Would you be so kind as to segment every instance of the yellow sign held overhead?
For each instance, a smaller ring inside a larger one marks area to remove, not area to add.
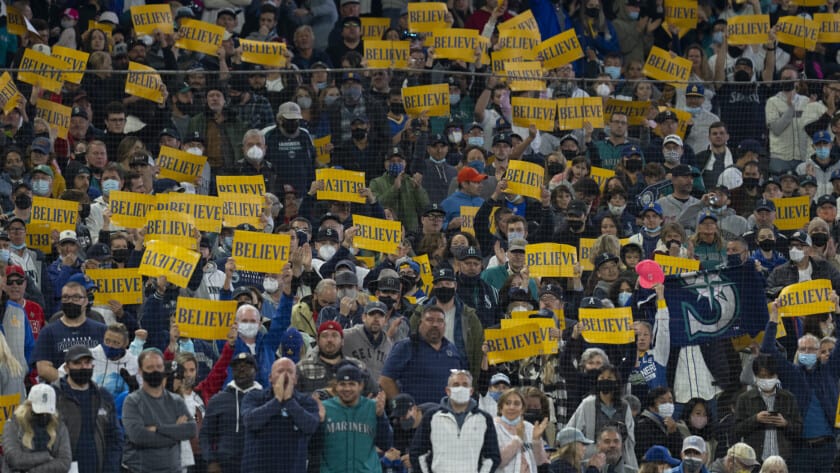
[[[361,20],[362,37],[365,41],[365,43],[369,40],[381,40],[385,32],[390,26],[391,22],[390,18],[362,17]]]
[[[329,164],[331,161],[331,135],[327,135],[322,137],[316,138],[312,141],[316,151],[316,159],[318,163],[325,165]]]
[[[206,54],[213,57],[217,57],[217,52],[221,45],[225,30],[224,27],[198,20],[184,18],[179,21],[178,39],[176,42],[176,46],[181,49],[185,49]]]
[[[181,336],[206,340],[222,340],[226,338],[230,329],[236,321],[235,316],[237,308],[237,301],[215,301],[197,298],[178,297],[174,318],[174,323],[178,326]]]
[[[404,68],[408,67],[410,41],[400,41],[378,40],[369,39],[364,41],[364,58],[367,63],[367,67],[372,69],[383,68]]]
[[[449,85],[447,83],[434,85],[405,87],[402,88],[402,94],[404,107],[407,113],[411,117],[418,117],[425,111],[429,117],[446,116],[450,115],[449,90]]]
[[[540,329],[540,334],[542,346],[542,355],[556,354],[559,350],[559,339],[552,339],[550,336],[550,330],[558,328],[553,319],[543,318],[527,318],[531,314],[537,311],[523,311],[516,315],[512,314],[510,319],[501,319],[501,329],[506,329],[527,324],[536,324]],[[522,316],[523,312],[528,315]]]
[[[603,128],[604,124],[604,119],[603,100],[599,97],[585,97],[583,98],[575,98],[557,99],[559,128],[564,130],[581,129],[587,121],[594,128]]]
[[[157,240],[167,242],[194,251],[198,251],[198,242],[196,236],[196,229],[194,220],[191,215],[182,212],[162,211],[154,210],[147,213],[146,233],[145,238],[151,240]]]
[[[628,101],[609,98],[607,101],[604,110],[604,118],[607,122],[612,119],[613,114],[622,114],[627,117],[628,125],[633,126],[643,125],[646,122],[648,113],[652,105],[648,102],[638,101]]]
[[[581,238],[579,241],[578,252],[579,250],[579,260],[582,271],[594,271],[594,266],[591,251],[596,239],[592,238]]]
[[[538,53],[542,56],[543,64],[544,69],[549,70],[558,68],[584,57],[584,53],[581,46],[580,42],[574,29],[569,29],[542,42],[538,49]]]
[[[505,21],[498,25],[498,29],[500,32],[511,29],[518,29],[523,30],[538,31],[538,24],[530,9],[522,12]]]
[[[515,92],[522,91],[543,91],[545,88],[545,81],[542,67],[539,61],[525,61],[506,62],[504,65],[504,70],[509,82],[510,89]]]
[[[528,244],[525,250],[526,266],[531,277],[574,277],[574,265],[577,261],[577,252],[576,248],[570,245],[551,243],[542,243],[538,244]]]
[[[505,177],[508,182],[508,186],[504,193],[511,194],[518,194],[540,200],[542,197],[545,170],[540,166],[530,162],[519,160],[511,160],[508,165],[507,173]]]
[[[160,177],[173,179],[179,182],[187,182],[192,183],[201,176],[207,161],[207,156],[197,156],[178,149],[165,146],[161,146],[156,163],[160,170]]]
[[[643,73],[653,79],[666,82],[681,90],[686,88],[691,74],[692,66],[690,60],[678,56],[674,56],[669,52],[654,46],[651,50],[649,55],[643,68]]]
[[[26,48],[20,63],[17,79],[22,82],[41,87],[43,89],[57,94],[61,92],[62,87],[64,80],[62,71],[66,71],[70,69],[69,65],[61,59],[46,55],[30,48]]]
[[[324,182],[324,189],[317,192],[317,200],[323,200],[342,201],[360,203],[366,203],[366,198],[359,193],[365,186],[365,173],[363,172],[325,168],[316,170],[316,180]]]
[[[46,255],[52,254],[52,246],[51,235],[52,231],[47,223],[40,223],[36,224],[30,222],[26,227],[26,231],[27,247],[30,248],[42,251]]]
[[[150,5],[131,6],[130,11],[133,28],[137,36],[146,35],[154,35],[156,30],[164,34],[174,34],[174,22],[169,4],[154,4]]]
[[[700,261],[695,259],[691,259],[679,257],[675,257],[661,254],[655,254],[654,261],[660,265],[665,275],[675,275],[690,272],[698,271],[700,268]]]
[[[270,41],[261,41],[240,39],[240,46],[242,50],[242,61],[253,64],[259,64],[271,68],[279,68],[286,67],[287,61],[285,56],[287,48],[285,43]]]
[[[221,229],[223,219],[222,214],[223,209],[222,202],[219,197],[185,193],[169,192],[171,193],[162,194],[157,196],[155,209],[160,210],[166,210],[176,212],[182,212],[192,216],[195,221],[196,228],[201,231],[218,233]],[[113,196],[111,200],[113,203]]]
[[[284,264],[289,260],[291,248],[291,238],[289,234],[270,234],[238,230],[234,234],[232,254],[238,268],[248,271],[273,274],[280,273]]]
[[[252,176],[218,176],[216,180],[217,182],[217,192],[220,197],[227,194],[238,194],[263,196],[266,191],[264,178],[260,175]]]
[[[7,15],[7,29],[8,33],[18,36],[25,36],[27,33],[27,21],[20,11],[10,5],[6,7]],[[2,432],[1,428],[0,432]]]
[[[526,323],[503,329],[484,329],[484,339],[488,349],[488,362],[495,365],[499,363],[518,360],[540,355],[544,353],[543,339],[540,327],[537,323]]]
[[[449,27],[445,19],[447,12],[447,4],[443,2],[408,2],[408,22],[409,30],[413,33],[429,33]]]
[[[85,271],[85,275],[89,277],[96,285],[97,289],[94,293],[94,304],[99,305],[108,305],[109,301],[114,300],[124,305],[141,304],[143,296],[143,289],[142,278],[136,268],[124,268],[122,269],[89,269]]]
[[[826,44],[831,43],[840,43],[840,14],[834,13],[814,13],[814,21],[819,25],[818,42]]]
[[[470,63],[474,60],[475,52],[475,48],[479,46],[479,34],[477,30],[466,28],[445,28],[434,32],[433,41],[435,59],[443,59],[460,60]]]
[[[747,45],[762,44],[769,41],[769,34],[770,30],[769,15],[760,15],[737,15],[727,19],[727,26],[728,44],[733,45]]]
[[[554,130],[557,109],[557,105],[555,101],[551,100],[521,97],[512,97],[511,101],[513,120],[514,125],[526,128],[533,124],[539,130],[550,132]]]
[[[665,21],[670,25],[678,26],[680,29],[679,36],[681,37],[690,30],[697,28],[698,18],[698,4],[696,0],[665,0],[664,5],[664,10]]]
[[[159,104],[164,103],[164,96],[163,92],[164,86],[160,76],[155,69],[135,62],[129,61],[129,72],[126,79],[125,86],[125,94],[143,98]]]
[[[2,108],[3,113],[9,113],[20,104],[25,102],[24,97],[19,92],[14,81],[8,72],[4,72],[0,77],[0,108]]]
[[[602,309],[580,308],[578,318],[582,327],[581,335],[589,343],[612,344],[625,344],[634,342],[635,338],[631,308],[626,306],[620,308]]]
[[[363,216],[364,215],[353,214],[353,225],[358,228],[353,240],[353,243],[356,248],[363,249],[391,254],[397,252],[398,246],[402,241],[402,224],[398,221],[394,221]]]
[[[141,258],[141,263],[138,269],[138,273],[145,276],[154,277],[164,276],[170,282],[181,288],[186,288],[200,258],[199,253],[162,241],[153,240],[146,242],[144,253]],[[215,304],[220,301],[211,301]]]
[[[34,196],[32,202],[30,221],[33,223],[44,223],[49,225],[52,230],[60,231],[71,230],[75,232],[80,208],[80,204],[74,201],[70,201]]]
[[[63,79],[70,83],[81,84],[84,73],[86,70],[90,54],[83,51],[79,51],[54,44],[51,50],[52,56],[58,58],[67,63],[70,67],[69,69],[76,72],[63,72]]]
[[[831,300],[831,296],[833,292],[831,281],[827,279],[818,279],[789,285],[782,289],[777,299],[779,302],[779,315],[782,317],[794,317],[830,313],[835,311],[835,305]]]
[[[264,226],[261,220],[265,203],[264,197],[257,195],[240,194],[234,196],[233,200],[228,200],[230,196],[222,198],[223,226],[231,227],[235,227],[242,224],[248,224],[258,228],[263,228]]]
[[[156,201],[156,196],[152,195],[123,191],[112,191],[109,195],[109,204],[112,216],[111,218],[114,223],[125,228],[143,228],[147,222],[146,214],[155,209]]]
[[[38,99],[36,105],[36,117],[44,119],[50,127],[56,129],[56,136],[63,139],[67,138],[69,129],[72,109],[70,107],[45,99]]]
[[[811,198],[807,195],[796,197],[779,198],[771,199],[774,203],[776,207],[776,217],[774,223],[779,230],[796,230],[802,228],[808,224],[810,220],[810,208]]]
[[[779,19],[776,25],[777,28],[776,35],[779,42],[790,45],[803,48],[809,51],[815,51],[820,32],[821,24],[813,20],[799,16],[786,16]]]
[[[497,46],[498,50],[508,49],[517,51],[520,56],[527,60],[536,60],[541,40],[539,30],[529,30],[514,28],[499,31],[499,40]]]
[[[474,219],[479,207],[473,206],[460,206],[460,215],[462,219],[462,223],[460,229],[460,231],[470,234],[475,236],[474,223]]]

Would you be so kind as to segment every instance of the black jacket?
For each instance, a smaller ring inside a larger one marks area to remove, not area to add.
[[[199,434],[199,440],[203,459],[208,463],[220,463],[224,472],[236,472],[240,471],[241,458],[244,450],[245,432],[244,421],[242,415],[242,402],[248,392],[260,389],[260,385],[255,383],[249,390],[241,390],[232,381],[225,389],[214,396],[208,404],[201,430]]]

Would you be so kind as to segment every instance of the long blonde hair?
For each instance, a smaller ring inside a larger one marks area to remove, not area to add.
[[[14,410],[14,418],[23,434],[21,441],[22,445],[28,449],[33,450],[34,430],[32,426],[34,413],[33,413],[30,400],[27,400]],[[46,429],[49,436],[49,440],[47,446],[51,450],[56,441],[59,424],[59,419],[57,414],[51,416],[50,422],[47,424]]]
[[[576,441],[573,441],[563,446],[559,447],[555,453],[551,458],[552,461],[560,459],[564,460],[576,468],[578,468],[583,458],[579,457]]]
[[[7,366],[10,373],[13,377],[19,377],[24,375],[23,368],[17,358],[13,355],[4,335],[0,331],[0,365],[4,365]]]

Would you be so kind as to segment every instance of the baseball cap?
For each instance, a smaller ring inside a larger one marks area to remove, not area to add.
[[[175,138],[180,141],[181,140],[180,133],[176,128],[172,127],[166,127],[159,133],[159,137],[165,136],[169,136]]]
[[[360,18],[353,16],[348,16],[350,17],[344,17],[340,22],[341,26],[356,25],[361,26],[361,22]]]
[[[824,143],[831,143],[832,139],[828,131],[824,130],[821,130],[814,133],[813,138],[813,144]]]
[[[667,136],[666,136],[664,140],[663,141],[663,146],[668,145],[666,144],[672,143],[676,144],[681,147],[683,147],[684,146],[683,141],[678,135],[672,134]]]
[[[115,12],[107,11],[100,14],[98,21],[101,22],[109,22],[115,25],[119,25],[119,19]]]
[[[230,366],[239,363],[248,363],[256,367],[256,361],[254,357],[251,353],[247,352],[241,352],[233,357],[230,362]]]
[[[718,220],[718,216],[714,213],[708,210],[704,210],[700,212],[699,212],[697,221],[699,225],[701,223],[705,220],[708,219],[713,219],[716,223]]]
[[[392,158],[393,157],[398,157],[404,160],[406,159],[405,154],[402,149],[398,146],[394,146],[390,148],[389,147],[389,152],[385,154],[385,159],[386,161]]]
[[[488,177],[486,174],[480,173],[471,166],[464,166],[459,172],[457,176],[458,183],[469,182],[479,182],[484,181]]]
[[[509,243],[508,247],[508,251],[525,251],[525,249],[528,244],[527,240],[520,238],[513,238]]]
[[[340,83],[343,83],[347,81],[355,81],[361,83],[362,81],[360,74],[356,72],[344,72],[346,73],[342,74]],[[356,21],[358,21],[358,18],[356,18]]]
[[[586,438],[582,432],[578,429],[573,427],[566,427],[557,433],[556,438],[556,443],[557,447],[562,447],[574,442],[579,442],[587,445],[595,443],[594,441]]]
[[[438,144],[438,143],[447,144],[448,142],[444,135],[439,133],[438,133],[431,135],[429,139],[429,145],[432,146]]]
[[[690,83],[686,89],[685,96],[704,96],[704,92],[705,90],[703,85],[699,83]]]
[[[689,450],[694,450],[702,454],[706,454],[706,444],[704,439],[700,436],[692,435],[684,439],[681,452],[683,453]]]
[[[65,16],[74,20],[78,21],[79,17],[79,14],[77,10],[73,8],[66,8],[63,12],[63,16]]]
[[[654,445],[646,451],[642,459],[642,462],[647,463],[665,463],[673,467],[679,465],[681,461],[671,456],[670,452],[666,447],[658,445]]]
[[[319,230],[316,237],[316,242],[327,241],[339,242],[338,233],[332,228],[327,227]]]
[[[111,250],[109,246],[103,243],[96,243],[87,250],[86,255],[89,259],[95,259],[100,261],[109,260],[112,256]]]
[[[799,185],[801,186],[812,185],[816,187],[817,186],[817,182],[815,178],[812,176],[808,175],[803,177],[799,180]]]
[[[76,117],[81,117],[85,119],[89,119],[88,115],[85,109],[81,107],[73,107],[71,111],[71,118]]]
[[[301,112],[300,106],[296,103],[291,101],[281,104],[278,110],[278,114],[282,118],[290,120],[300,120],[303,118]]]
[[[653,211],[661,217],[663,216],[663,210],[660,204],[656,202],[651,202],[644,206],[639,213],[639,216],[641,217],[646,213],[644,212]]]
[[[655,121],[658,123],[662,123],[667,120],[671,120],[678,121],[678,117],[673,111],[669,110],[665,110],[657,114]]]
[[[726,455],[732,456],[740,463],[749,466],[754,466],[760,464],[757,460],[755,450],[747,444],[742,442],[738,442],[729,448]]]
[[[774,202],[771,200],[762,198],[756,201],[755,208],[756,211],[761,210],[766,210],[770,211],[775,212],[776,208]]]
[[[78,243],[76,232],[72,230],[65,230],[60,233],[59,240],[59,244],[68,243],[66,242]]]
[[[482,256],[478,249],[472,246],[471,246],[461,251],[457,256],[457,260],[462,261],[470,258],[474,258],[480,260],[482,259]]]
[[[840,179],[840,169],[833,171],[830,177],[830,181],[833,181],[837,179]]]
[[[629,157],[634,155],[638,155],[643,158],[644,156],[641,148],[636,145],[628,145],[623,148],[621,152],[621,157]]]
[[[806,232],[800,231],[796,231],[790,238],[790,243],[795,241],[807,246],[812,246],[811,237]]]
[[[383,314],[387,314],[388,310],[386,305],[379,301],[373,301],[365,305],[364,312],[365,314],[369,314],[373,312],[379,312]]]
[[[494,386],[500,383],[504,383],[509,386],[511,385],[511,381],[507,375],[503,373],[496,373],[490,378],[489,386]]]
[[[37,384],[32,387],[27,398],[30,401],[33,413],[40,414],[56,414],[56,394],[54,388],[47,384]]]
[[[578,137],[574,135],[576,134],[571,133],[561,136],[558,143],[562,145],[562,143],[568,140],[572,140],[573,141],[577,144],[579,145],[580,143]]]
[[[539,296],[540,298],[544,295],[548,294],[552,295],[561,301],[564,297],[564,291],[562,287],[558,284],[554,283],[549,283],[542,287],[539,292]]]
[[[6,265],[5,273],[7,277],[13,275],[17,275],[25,278],[25,273],[21,266],[17,265],[8,265],[7,267]]]
[[[38,152],[42,154],[49,154],[50,148],[50,142],[48,138],[44,137],[37,137],[32,141],[31,146],[31,150]]]
[[[405,393],[401,393],[394,398],[391,402],[391,418],[401,418],[405,416],[411,408],[416,405],[415,399],[409,394]]]
[[[755,68],[754,67],[752,60],[746,57],[739,57],[735,62],[735,66],[746,66],[751,68]]]
[[[224,15],[222,14],[227,14],[235,17],[238,13],[238,11],[232,8],[228,7],[224,8],[222,8],[218,11],[217,16]]]
[[[342,366],[337,370],[336,375],[336,380],[340,382],[343,381],[349,381],[362,382],[363,376],[361,370],[356,366],[350,363],[349,363]]]
[[[73,362],[78,361],[85,358],[93,358],[92,353],[89,348],[83,345],[78,344],[69,348],[65,353],[65,362]]]
[[[501,142],[507,143],[508,145],[512,145],[512,142],[511,135],[507,133],[497,133],[493,138],[493,140],[492,144],[494,145]]]
[[[320,324],[317,331],[317,335],[320,336],[321,333],[327,330],[332,330],[336,331],[343,337],[343,330],[340,324],[337,321],[332,320],[326,321]]]
[[[425,210],[423,214],[423,216],[428,216],[429,214],[436,213],[445,216],[446,212],[441,208],[439,204],[435,203],[431,203]]]
[[[580,304],[580,308],[590,308],[599,309],[604,308],[604,304],[603,304],[602,300],[596,297],[590,297],[586,297],[582,299]]]
[[[304,342],[302,335],[295,327],[289,327],[284,333],[281,339],[280,348],[282,356],[290,359],[296,363],[300,361],[300,355]]]
[[[402,288],[398,274],[392,270],[383,270],[376,281],[376,288],[380,291],[385,291],[400,292]]]
[[[567,215],[576,216],[582,216],[586,215],[588,207],[587,203],[581,200],[572,200],[567,207]]]
[[[693,174],[690,166],[684,164],[680,164],[672,168],[670,172],[673,177],[686,176],[692,176]]]
[[[822,196],[818,199],[816,203],[817,207],[819,207],[825,204],[829,204],[833,206],[837,207],[837,203],[835,198],[832,196],[827,194]]]
[[[37,173],[42,173],[47,175],[51,178],[54,178],[54,172],[49,166],[41,164],[43,165],[38,165],[33,168],[32,173],[32,174]]]
[[[594,266],[596,270],[602,265],[608,262],[612,261],[618,263],[620,258],[616,255],[607,252],[599,254],[594,261]]]
[[[194,131],[194,132],[188,134],[183,142],[186,143],[195,142],[199,142],[203,144],[207,144],[206,143],[204,136],[198,131]]]
[[[763,150],[762,144],[757,140],[749,138],[743,140],[738,144],[738,148],[742,153],[747,152],[752,152],[756,154],[761,154]]]
[[[178,182],[173,179],[167,178],[159,179],[154,181],[153,188],[154,194],[160,194],[165,193],[170,191],[175,192],[184,192],[185,190]]]
[[[358,280],[357,276],[354,271],[343,271],[336,274],[334,278],[337,286],[339,287],[344,286],[354,286],[358,285]]]
[[[439,281],[447,280],[452,281],[456,281],[455,272],[450,268],[441,268],[434,271],[433,279],[433,283],[437,283]]]
[[[246,286],[241,286],[237,288],[232,292],[231,299],[236,300],[237,300],[239,296],[245,295],[251,298],[252,294],[250,288]]]
[[[338,261],[335,266],[335,271],[337,271],[341,268],[346,268],[352,271],[353,272],[355,272],[356,268],[356,264],[352,261],[349,259],[345,259]]]

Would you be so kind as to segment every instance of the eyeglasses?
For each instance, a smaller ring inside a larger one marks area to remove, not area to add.
[[[8,231],[10,233],[23,233],[26,231],[25,228],[17,227],[15,228],[9,228]]]
[[[7,279],[7,285],[15,285],[19,286],[24,284],[26,280],[18,278],[14,278],[16,279]]]
[[[62,295],[61,300],[63,302],[76,302],[74,303],[82,302],[87,300],[87,296],[80,295],[76,294],[77,295]]]

